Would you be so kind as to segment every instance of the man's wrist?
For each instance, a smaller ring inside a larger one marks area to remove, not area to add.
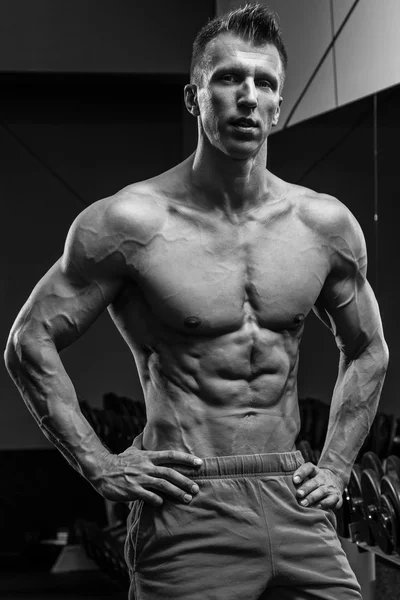
[[[83,476],[91,483],[92,483],[101,478],[104,471],[104,467],[112,453],[99,442],[94,449],[94,446],[88,451],[80,454],[78,458],[82,469]]]
[[[342,470],[338,469],[336,466],[333,466],[328,463],[328,464],[323,461],[320,461],[317,466],[322,469],[330,471],[335,477],[338,481],[339,485],[343,491],[347,484],[349,479],[349,475]]]

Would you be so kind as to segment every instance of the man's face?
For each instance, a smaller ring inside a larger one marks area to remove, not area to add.
[[[202,85],[198,87],[197,98],[202,128],[211,144],[234,158],[245,159],[257,154],[272,128],[278,121],[281,100],[280,93],[280,86],[283,75],[280,57],[277,48],[271,44],[257,47],[230,33],[223,33],[212,40],[206,49],[205,61],[206,67],[203,77]]]

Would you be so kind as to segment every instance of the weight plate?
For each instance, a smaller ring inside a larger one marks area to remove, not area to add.
[[[387,476],[388,474],[391,478],[395,479],[400,482],[400,458],[397,456],[392,455],[387,457],[386,464],[386,468],[385,470]]]
[[[400,484],[397,480],[393,478],[386,474],[381,481],[381,491],[382,495],[388,496],[392,503],[396,514],[397,519],[397,523],[400,524]],[[396,548],[397,552],[400,552],[400,533],[397,529],[397,543]]]
[[[383,468],[381,461],[377,455],[371,451],[367,451],[363,456],[361,462],[361,466],[363,470],[368,469],[374,470],[378,476],[379,482],[385,474]]]
[[[375,470],[369,469],[364,469],[361,474],[361,484],[363,505],[364,517],[368,526],[363,533],[363,540],[369,545],[373,545],[378,536],[378,518],[380,503],[380,481]]]
[[[350,522],[356,522],[363,518],[362,490],[361,489],[361,467],[354,463],[351,473],[349,481],[345,491],[346,501],[348,502],[350,510]]]
[[[378,545],[385,553],[391,555],[398,544],[398,539],[399,527],[395,509],[389,496],[383,494],[380,498],[380,502],[378,518],[379,522],[376,541]]]

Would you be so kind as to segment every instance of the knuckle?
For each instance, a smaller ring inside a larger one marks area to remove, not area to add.
[[[164,491],[167,489],[168,485],[167,481],[163,479],[160,479],[158,485],[159,488]]]
[[[169,477],[173,476],[174,472],[172,468],[168,467],[160,467],[157,471],[158,475],[160,476]]]

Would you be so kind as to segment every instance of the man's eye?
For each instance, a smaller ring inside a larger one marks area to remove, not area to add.
[[[222,80],[228,82],[232,82],[236,81],[236,77],[230,74],[227,74],[222,77]]]
[[[261,87],[265,88],[269,88],[271,87],[271,83],[267,80],[258,80],[257,83],[258,86]]]

